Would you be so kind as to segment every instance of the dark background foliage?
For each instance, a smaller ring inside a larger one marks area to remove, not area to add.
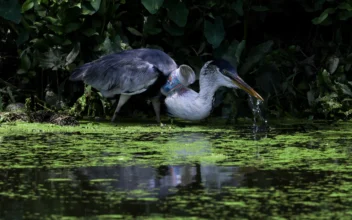
[[[352,34],[351,29],[352,1],[348,0],[335,1],[329,0],[294,0],[290,1],[272,0],[183,0],[82,0],[78,1],[62,0],[28,0],[24,1],[0,0],[0,84],[1,108],[12,102],[24,102],[29,96],[36,96],[44,101],[49,88],[66,104],[66,109],[76,104],[69,112],[77,114],[102,114],[104,109],[111,111],[111,105],[97,93],[86,87],[86,94],[82,96],[84,88],[83,84],[68,82],[68,76],[75,67],[106,54],[133,48],[147,47],[160,49],[171,55],[178,64],[190,64],[198,74],[203,63],[211,59],[222,57],[237,67],[239,74],[265,98],[264,106],[267,117],[285,117],[289,116],[309,118],[347,119],[351,116],[352,86],[351,68],[352,60],[351,46]],[[227,115],[230,111],[240,117],[242,113],[248,112],[247,95],[242,92],[223,88],[216,93],[217,107],[212,115]],[[147,103],[135,97],[123,110],[127,115],[128,109],[135,108],[148,113]],[[78,111],[78,103],[82,107]],[[192,86],[197,89],[196,83]]]

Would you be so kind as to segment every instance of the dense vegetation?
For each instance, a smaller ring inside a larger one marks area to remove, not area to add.
[[[197,73],[203,63],[215,57],[223,57],[235,65],[240,75],[264,97],[267,116],[283,117],[288,116],[311,118],[348,119],[352,114],[352,78],[351,74],[352,56],[352,34],[351,30],[352,0],[294,0],[290,1],[270,0],[189,0],[185,1],[171,0],[84,0],[77,1],[65,0],[0,0],[0,110],[10,103],[32,100],[32,109],[34,100],[44,100],[50,106],[47,96],[52,89],[65,104],[58,107],[69,110],[73,114],[98,114],[102,106],[110,111],[112,105],[88,87],[84,88],[87,93],[76,101],[82,94],[83,85],[76,85],[66,80],[75,67],[109,53],[135,48],[145,47],[158,48],[170,54],[178,64],[190,64]],[[246,101],[247,97],[244,93],[231,90],[221,90],[217,97],[225,100],[217,109],[233,108],[234,99],[238,106],[247,106]],[[51,108],[58,106],[56,102],[51,104]]]

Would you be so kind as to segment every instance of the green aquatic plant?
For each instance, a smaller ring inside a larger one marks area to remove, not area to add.
[[[253,134],[250,126],[235,129],[231,126],[224,126],[223,121],[215,122],[213,126],[196,124],[185,127],[174,125],[167,127],[151,126],[141,123],[122,123],[118,125],[85,121],[81,122],[79,126],[59,126],[50,124],[4,123],[0,126],[0,195],[3,199],[0,205],[13,204],[18,201],[28,205],[18,209],[25,218],[71,218],[73,208],[77,219],[95,218],[118,219],[161,219],[196,218],[213,219],[230,218],[257,219],[274,218],[278,219],[303,218],[351,218],[352,214],[349,210],[352,204],[352,176],[350,123],[342,122],[332,125],[321,123],[314,123],[302,130],[292,129],[298,126],[289,120],[278,124],[272,123],[272,131],[262,135],[259,139]],[[9,208],[0,210],[0,215],[10,217],[16,216]],[[179,183],[174,182],[178,178]]]
[[[185,127],[171,126],[164,128],[146,126],[134,124],[115,126],[108,123],[100,123],[82,122],[80,126],[62,126],[39,124],[28,124],[19,122],[15,124],[3,124],[0,128],[0,134],[3,138],[13,140],[1,143],[0,152],[11,151],[11,155],[16,155],[17,160],[12,156],[0,162],[0,167],[35,167],[39,166],[52,167],[77,167],[89,165],[96,166],[112,165],[117,164],[125,165],[138,164],[146,164],[153,166],[171,164],[200,162],[206,164],[212,164],[252,166],[262,169],[280,169],[300,167],[306,167],[324,170],[326,166],[329,170],[334,163],[325,162],[340,159],[345,159],[348,153],[347,149],[339,148],[340,142],[350,143],[352,139],[347,136],[342,137],[329,130],[311,131],[307,133],[295,133],[288,135],[276,135],[270,138],[264,138],[256,140],[250,138],[252,134],[248,133],[246,138],[241,138],[240,131],[232,130],[230,126],[225,127],[220,123],[210,128],[206,126],[191,126]],[[18,145],[23,138],[24,144],[12,148],[13,143]],[[47,144],[50,142],[54,143],[54,148]],[[220,136],[212,139],[213,135]],[[37,157],[43,158],[38,162]],[[348,130],[342,132],[347,134]],[[320,137],[324,137],[323,142]]]

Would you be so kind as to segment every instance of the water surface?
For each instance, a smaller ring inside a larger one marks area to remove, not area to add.
[[[97,123],[84,123],[77,127],[62,127],[50,125],[27,124],[21,123],[2,124],[0,130],[0,219],[148,219],[172,218],[235,219],[312,219],[352,219],[352,169],[351,154],[352,132],[351,123],[343,122],[338,124],[312,123],[306,124],[296,123],[282,124],[273,124],[271,131],[255,134],[250,126],[226,126],[222,123],[214,124],[184,124],[180,126],[175,125],[162,128],[135,123],[122,123],[117,126]]]

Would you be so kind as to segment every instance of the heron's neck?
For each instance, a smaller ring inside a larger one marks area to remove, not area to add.
[[[207,74],[205,75],[201,75],[199,81],[200,86],[199,97],[204,103],[209,103],[211,104],[215,93],[220,86],[219,85],[217,82],[216,78],[211,74]]]

